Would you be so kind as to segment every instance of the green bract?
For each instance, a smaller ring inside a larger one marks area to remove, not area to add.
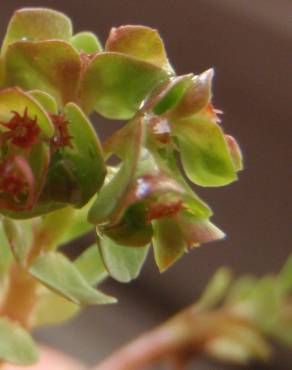
[[[166,270],[186,251],[203,243],[222,238],[224,234],[210,220],[212,212],[206,203],[193,191],[186,178],[196,185],[212,187],[226,185],[237,179],[237,172],[242,169],[241,151],[234,138],[224,133],[215,109],[212,105],[212,87],[213,69],[196,76],[192,74],[177,76],[168,59],[163,42],[157,31],[145,26],[125,26],[112,29],[103,49],[98,37],[90,32],[73,33],[71,21],[63,14],[48,9],[28,8],[14,13],[2,45],[0,61],[0,168],[1,258],[0,269],[1,279],[17,270],[33,293],[33,313],[29,312],[29,322],[18,321],[25,326],[39,326],[69,318],[79,311],[79,305],[111,303],[115,300],[94,289],[108,274],[120,282],[127,282],[139,275],[151,244],[154,248],[155,259],[160,271]],[[72,262],[55,249],[93,229],[96,229],[96,245],[88,247],[77,260]],[[108,119],[131,120],[101,145],[88,115],[94,111]],[[16,357],[16,352],[6,353],[5,345],[0,348],[0,359],[25,363],[33,360],[34,350],[31,341],[17,327],[13,327],[10,341],[18,347],[18,337],[23,337],[25,358]],[[110,167],[107,162],[114,154],[119,160],[118,165]],[[10,322],[1,322],[0,334],[6,330]],[[45,315],[48,305],[51,309],[50,315]]]

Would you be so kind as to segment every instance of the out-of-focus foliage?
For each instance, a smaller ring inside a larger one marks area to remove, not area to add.
[[[270,358],[272,353],[271,339],[276,340],[286,346],[292,347],[292,256],[279,273],[258,278],[254,276],[243,276],[235,279],[232,275],[231,270],[224,268],[218,270],[207,286],[201,297],[197,302],[168,321],[159,328],[163,333],[168,332],[172,342],[176,349],[174,356],[181,364],[186,364],[200,353],[205,354],[219,361],[233,363],[239,365],[247,365],[252,362],[257,361],[267,362]],[[161,361],[166,359],[161,357]]]

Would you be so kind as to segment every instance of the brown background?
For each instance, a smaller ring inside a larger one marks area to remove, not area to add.
[[[232,266],[237,273],[248,272],[259,274],[278,270],[291,251],[291,162],[292,118],[291,101],[292,79],[291,67],[292,55],[292,0],[94,0],[34,0],[28,1],[0,0],[0,32],[2,36],[8,20],[13,10],[23,6],[46,6],[64,11],[73,19],[76,31],[87,29],[95,31],[104,42],[111,26],[126,24],[143,24],[158,28],[163,35],[170,58],[179,74],[191,72],[198,73],[212,66],[216,68],[215,93],[215,106],[225,111],[223,126],[225,130],[239,139],[245,158],[245,169],[237,183],[223,189],[199,189],[199,193],[212,205],[215,212],[215,222],[227,232],[228,238],[224,241],[206,246],[187,255],[168,272],[160,277],[150,257],[139,280],[127,287],[108,282],[107,288],[119,296],[120,304],[114,307],[90,308],[76,320],[61,327],[42,331],[38,335],[47,342],[74,354],[89,363],[93,363],[124,342],[195,299],[212,273],[221,265]],[[283,350],[278,352],[271,367],[257,365],[248,367],[252,369],[292,369],[292,352]],[[104,138],[118,123],[107,123],[98,117],[96,123],[99,132]],[[191,369],[230,369],[222,365],[202,362],[192,365]]]

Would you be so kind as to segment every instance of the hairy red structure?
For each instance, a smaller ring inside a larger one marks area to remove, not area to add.
[[[160,204],[162,203],[155,204],[150,207],[149,208],[147,216],[147,221],[150,222],[153,220],[165,217],[170,216],[177,213],[183,209],[183,202],[179,200],[179,201],[173,203],[165,204]]]
[[[71,137],[69,133],[68,126],[69,122],[68,122],[63,114],[51,114],[50,116],[54,125],[55,129],[55,134],[52,139],[51,143],[53,150],[57,150],[65,146],[68,146],[72,148],[73,146],[71,142],[72,136]]]
[[[37,119],[36,117],[33,119],[29,117],[27,108],[26,107],[22,116],[17,112],[13,110],[13,117],[9,121],[5,123],[1,122],[0,124],[9,130],[4,132],[1,135],[3,140],[11,140],[11,143],[17,146],[22,148],[27,149],[31,148],[33,144],[35,144],[38,140],[40,129],[37,123]]]

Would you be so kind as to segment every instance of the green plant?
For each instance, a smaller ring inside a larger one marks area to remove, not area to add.
[[[47,9],[31,8],[14,12],[2,45],[0,61],[0,206],[1,219],[0,232],[1,243],[0,274],[1,281],[0,334],[6,339],[0,341],[0,360],[25,365],[37,361],[37,349],[27,330],[43,325],[52,324],[71,318],[85,305],[115,303],[115,299],[94,288],[108,276],[122,282],[128,282],[138,276],[152,243],[155,259],[160,271],[166,270],[186,251],[201,244],[224,237],[224,233],[211,222],[212,211],[193,191],[189,182],[206,187],[224,186],[236,180],[238,171],[242,169],[241,151],[234,138],[223,133],[217,111],[212,106],[212,69],[198,75],[177,76],[168,60],[162,40],[156,30],[141,26],[128,26],[112,29],[104,47],[95,35],[89,32],[73,34],[71,21],[63,14]],[[96,244],[87,248],[76,260],[71,261],[57,248],[96,228]],[[123,127],[101,144],[89,118],[94,111],[106,118],[126,121]],[[113,155],[119,159],[115,167],[108,163]]]

